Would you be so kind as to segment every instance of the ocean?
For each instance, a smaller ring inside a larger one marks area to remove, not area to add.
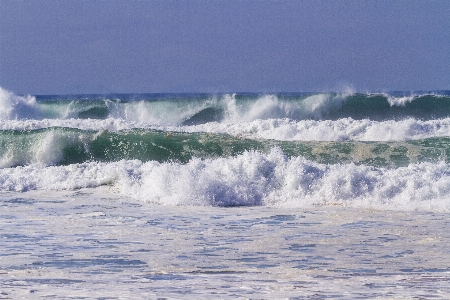
[[[418,298],[449,298],[450,289],[450,91],[360,93],[350,89],[339,92],[312,93],[134,94],[76,95],[18,95],[0,88],[0,298],[11,299],[35,297],[112,299],[117,298],[286,298],[293,299]]]

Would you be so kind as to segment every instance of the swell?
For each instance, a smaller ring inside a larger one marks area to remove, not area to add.
[[[126,159],[131,160],[167,162],[172,161],[186,163],[194,157],[205,158],[210,158],[235,155],[249,149],[255,149],[264,148],[263,143],[250,140],[245,141],[226,135],[217,135],[201,133],[183,133],[138,129],[114,132],[106,131],[90,131],[71,128],[52,127],[43,129],[31,130],[8,130],[0,131],[0,166],[4,168],[34,164],[51,165],[66,165],[90,161],[107,162],[117,161]]]
[[[326,164],[342,164],[353,163],[359,165],[364,165],[395,168],[415,163],[428,162],[448,162],[450,158],[450,137],[436,137],[409,141],[379,142],[346,141],[342,142],[307,141],[284,141],[242,138],[225,134],[174,132],[155,130],[138,129],[119,131],[99,131],[57,127],[32,130],[6,130],[0,131],[0,168],[38,164],[46,166],[55,165],[67,165],[92,161],[101,162],[111,162],[123,160],[129,160],[187,163],[193,159],[206,159],[237,156],[247,151],[258,151],[262,153],[268,153],[274,148],[278,148],[288,157],[302,157],[311,161]]]
[[[448,96],[429,94],[414,96],[394,96],[387,94],[376,94],[372,95],[362,94],[357,94],[349,97],[344,101],[339,109],[328,113],[327,117],[333,120],[336,120],[341,118],[366,119],[381,121],[386,120],[399,120],[409,118],[413,118],[421,120],[427,120],[445,118],[450,115],[450,97]]]
[[[268,95],[246,94],[200,95],[145,94],[139,95],[118,95],[53,96],[18,96],[4,90],[0,90],[0,120],[49,119],[104,119],[111,118],[156,125],[182,125],[189,126],[213,122],[230,123],[239,123],[273,119],[308,120],[336,120],[347,118],[358,120],[366,119],[375,121],[400,120],[411,118],[423,121],[450,117],[450,93],[446,91],[435,93],[401,94],[397,93],[351,93],[275,94]]]

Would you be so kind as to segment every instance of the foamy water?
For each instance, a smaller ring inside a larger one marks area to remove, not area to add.
[[[255,152],[248,152],[233,158],[225,158],[210,160],[195,159],[186,164],[131,161],[123,161],[107,163],[98,163],[94,162],[64,166],[39,167],[39,165],[2,169],[0,173],[0,189],[4,191],[18,191],[39,190],[43,191],[64,190],[75,190],[81,188],[95,188],[105,185],[112,185],[119,194],[143,201],[165,205],[242,206],[308,207],[334,205],[383,209],[449,211],[448,191],[450,190],[450,167],[444,163],[437,164],[423,163],[394,169],[386,168],[377,168],[351,164],[329,166],[311,162],[301,158],[287,158],[277,149],[266,155]]]
[[[0,193],[1,216],[0,279],[0,292],[3,298],[143,298],[193,298],[197,299],[276,298],[376,298],[381,299],[404,298],[445,299],[450,295],[449,283],[449,213],[384,211],[326,206],[311,209],[260,207],[169,206],[146,203],[115,194],[112,188],[104,186],[99,189],[86,189],[54,192],[28,191],[17,198],[15,193]]]
[[[398,299],[421,298],[448,299],[450,294],[449,283],[450,141],[450,92],[396,93],[357,93],[351,90],[339,93],[256,95],[249,94],[199,95],[80,95],[20,96],[0,88],[0,298],[15,299],[44,298],[193,298],[198,299],[275,298]]]
[[[165,95],[19,96],[2,89],[0,96],[1,110],[0,191],[70,190],[111,185],[120,193],[142,201],[167,205],[266,206],[310,207],[320,205],[337,205],[383,209],[448,211],[450,197],[448,171],[449,154],[446,146],[450,135],[450,98],[444,94],[429,93],[405,95],[387,94],[358,94],[353,91],[342,93],[268,95]]]

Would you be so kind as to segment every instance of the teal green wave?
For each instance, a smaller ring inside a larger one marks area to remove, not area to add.
[[[272,111],[266,112],[265,118],[289,118],[294,120],[313,119],[324,119],[335,120],[343,118],[351,118],[356,120],[367,119],[380,121],[387,120],[398,120],[406,118],[414,118],[422,120],[436,119],[450,117],[450,96],[429,94],[406,97],[402,103],[402,95],[396,97],[385,94],[368,94],[358,93],[346,96],[331,93],[322,95],[327,99],[317,111],[311,112],[311,106],[316,105],[310,103],[314,94],[290,95],[275,95],[279,102],[272,107]],[[95,97],[79,99],[47,99],[40,97],[38,103],[42,118],[55,118],[104,119],[109,117],[120,118],[128,111],[136,109],[136,100],[131,100],[119,95],[112,100]],[[227,108],[219,96],[217,101],[213,101],[208,97],[196,97],[188,95],[180,98],[140,99],[144,104],[153,104],[144,108],[148,114],[158,116],[161,111],[176,114],[180,111],[172,112],[174,105],[182,111],[192,111],[192,114],[188,116],[177,125],[193,125],[211,122],[221,122],[227,114]],[[249,95],[245,94],[234,96],[236,108],[243,115],[253,105],[258,105],[257,101],[264,97],[260,95]]]
[[[89,131],[70,128],[53,127],[42,129],[25,131],[21,130],[8,130],[0,131],[0,167],[8,167],[38,163],[49,165],[65,165],[90,161],[112,162],[125,159],[132,160],[186,163],[195,157],[202,159],[234,156],[252,150],[268,153],[275,147],[280,148],[287,157],[296,157],[300,156],[312,161],[327,164],[336,164],[351,163],[385,167],[394,167],[406,166],[412,163],[445,161],[450,162],[450,137],[440,137],[401,142],[365,142],[355,141],[335,142],[258,140],[241,138],[223,134],[168,132],[163,131],[138,129],[117,132],[103,131]]]

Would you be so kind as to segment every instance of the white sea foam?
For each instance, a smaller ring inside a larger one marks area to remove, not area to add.
[[[140,200],[165,205],[216,205],[220,206],[251,205],[261,205],[295,207],[308,207],[320,205],[339,205],[353,207],[402,210],[427,210],[450,211],[450,165],[443,163],[421,163],[395,169],[379,168],[349,164],[326,165],[312,162],[300,157],[288,159],[277,148],[267,155],[251,151],[235,157],[203,160],[195,159],[186,164],[131,161],[124,161],[109,163],[87,163],[44,168],[32,165],[23,167],[0,169],[0,191],[52,190],[70,190],[88,187],[93,188],[103,185],[111,184],[120,193]]]
[[[344,141],[348,140],[359,141],[403,141],[436,137],[445,137],[450,136],[450,118],[423,121],[410,118],[398,121],[390,120],[386,121],[358,120],[347,118],[336,120],[324,120],[320,121],[312,120],[297,121],[286,119],[255,120],[250,122],[232,123],[220,123],[214,122],[191,126],[166,126],[128,121],[121,119],[108,118],[104,120],[84,119],[69,119],[65,120],[57,119],[33,120],[8,120],[0,123],[0,130],[32,130],[53,127],[61,127],[76,128],[84,130],[101,131],[105,130],[112,131],[128,130],[136,128],[162,130],[170,131],[220,133],[249,138],[259,138],[288,141]]]
[[[8,120],[0,122],[0,130],[33,130],[54,127],[60,127],[75,128],[83,130],[91,130],[95,131],[102,130],[116,131],[136,128],[140,127],[145,128],[162,128],[159,126],[153,126],[150,124],[132,122],[121,119],[108,118],[103,120],[91,119],[76,119],[73,118],[69,119],[54,119],[32,120]]]
[[[324,120],[320,121],[312,120],[295,121],[286,119],[257,120],[245,123],[210,123],[177,129],[182,131],[195,132],[224,133],[249,138],[258,138],[289,141],[344,141],[348,140],[361,141],[403,141],[428,138],[433,137],[443,137],[450,136],[450,118],[435,120],[422,121],[410,118],[399,121],[390,120],[386,121],[356,120],[349,118],[345,118],[334,121],[330,120]],[[173,131],[177,128],[171,128]]]

